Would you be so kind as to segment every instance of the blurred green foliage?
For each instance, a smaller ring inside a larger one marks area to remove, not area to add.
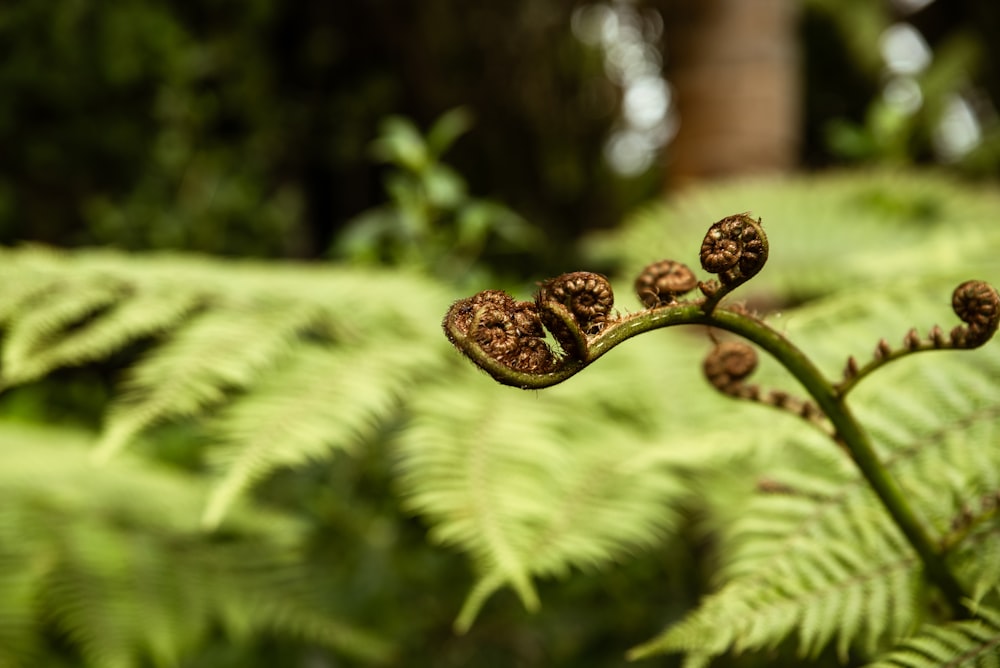
[[[826,159],[856,164],[908,165],[932,162],[946,163],[969,176],[995,176],[1000,170],[1000,126],[996,119],[996,101],[1000,99],[1000,79],[993,65],[997,55],[995,40],[991,38],[1000,24],[1000,13],[993,2],[954,3],[931,2],[912,15],[891,3],[862,0],[805,0],[804,46],[807,66],[807,142],[817,143],[806,151],[828,151]],[[939,135],[951,105],[962,98],[980,125],[978,143],[969,150],[952,155],[941,148]],[[914,65],[914,72],[894,72],[885,59],[886,39],[890,28],[911,27],[930,51],[927,65]]]
[[[503,4],[429,0],[416,4],[359,1],[283,3],[272,0],[202,0],[181,5],[160,0],[124,0],[108,7],[68,0],[22,0],[0,8],[0,242],[32,240],[64,245],[108,244],[124,248],[177,248],[233,255],[322,257],[349,220],[385,201],[385,165],[372,165],[368,148],[386,117],[402,116],[425,128],[449,109],[464,105],[476,119],[476,130],[449,151],[449,162],[475,195],[501,202],[545,233],[528,258],[487,249],[482,263],[526,275],[561,271],[572,264],[571,245],[584,233],[614,225],[628,209],[661,191],[657,168],[639,178],[622,179],[607,166],[601,151],[620,114],[620,90],[607,74],[602,54],[576,40],[570,28],[574,4],[548,0],[514,0]],[[989,99],[1000,100],[996,34],[1000,15],[991,2],[932,3],[911,19],[930,41],[936,59],[921,79],[926,105],[906,118],[880,101],[879,33],[895,18],[886,3],[803,0],[806,107],[804,156],[811,166],[849,160],[930,161],[929,133],[950,93],[980,88]],[[959,162],[973,174],[997,174],[995,129],[985,126],[982,145]],[[479,235],[495,208],[462,227]],[[654,12],[666,0],[644,0],[644,8]],[[668,80],[670,45],[663,45]]]
[[[4,44],[0,80],[0,141],[5,146],[0,162],[0,234],[4,240],[35,239],[65,245],[101,243],[130,248],[186,248],[221,253],[265,255],[294,253],[301,240],[302,189],[280,176],[289,148],[285,127],[290,109],[266,103],[277,96],[275,74],[260,41],[276,16],[267,2],[257,2],[230,13],[224,3],[205,3],[182,10],[172,3],[131,0],[105,7],[66,1],[9,3],[0,9],[0,43]]]
[[[465,178],[440,160],[443,154],[473,124],[468,109],[457,108],[441,116],[423,136],[409,119],[393,116],[382,121],[380,135],[371,146],[374,159],[392,166],[385,176],[385,188],[391,203],[367,210],[349,221],[332,248],[333,256],[357,263],[407,267],[454,283],[467,285],[486,280],[490,272],[484,254],[489,247],[492,253],[529,255],[545,242],[541,232],[501,203],[470,196]]]
[[[346,221],[383,202],[382,168],[371,164],[367,148],[385,118],[397,113],[427,124],[448,109],[465,104],[478,119],[477,133],[455,151],[455,162],[474,192],[502,196],[508,206],[541,225],[552,244],[567,242],[586,228],[607,224],[621,215],[620,183],[601,161],[601,139],[613,120],[614,88],[602,74],[600,58],[576,42],[569,28],[571,6],[551,0],[457,7],[453,0],[431,0],[416,5],[358,2],[305,2],[207,0],[181,5],[160,0],[127,0],[108,7],[69,0],[31,1],[0,6],[0,242],[35,240],[66,246],[107,244],[129,249],[171,247],[231,255],[321,257]],[[479,206],[465,212],[464,235],[475,238],[501,211]],[[454,186],[454,179],[437,169],[431,178],[444,187]],[[552,252],[551,244],[537,244],[533,260]],[[656,178],[645,181],[644,193],[656,192]]]

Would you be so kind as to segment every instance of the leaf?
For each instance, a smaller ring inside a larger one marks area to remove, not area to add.
[[[309,574],[298,555],[306,535],[297,520],[257,507],[240,506],[232,510],[220,537],[200,532],[196,521],[207,487],[198,479],[123,455],[101,468],[92,467],[88,453],[91,435],[78,432],[0,423],[0,564],[0,638],[14,637],[14,642],[0,650],[30,653],[48,633],[60,633],[90,664],[103,666],[176,665],[187,651],[225,626],[232,642],[274,631],[302,636],[347,655],[375,661],[386,661],[393,650],[383,639],[324,610],[313,597]]]
[[[453,145],[455,141],[467,132],[473,126],[473,117],[471,111],[466,107],[456,107],[444,113],[436,120],[428,131],[426,139],[428,149],[435,158],[439,158]]]
[[[275,469],[332,457],[337,450],[356,451],[377,426],[397,419],[398,409],[413,383],[438,368],[448,348],[437,321],[448,301],[438,284],[404,272],[377,272],[295,264],[234,262],[173,255],[130,256],[109,251],[51,252],[31,248],[23,251],[1,251],[0,313],[8,308],[2,352],[6,380],[10,386],[31,381],[61,367],[102,360],[133,347],[143,353],[128,369],[111,406],[94,457],[104,462],[149,427],[183,417],[218,421],[216,463],[231,462],[233,470],[218,469],[220,483],[209,514],[216,523],[235,495]],[[294,420],[294,430],[266,439],[285,418]]]
[[[898,648],[874,662],[867,664],[867,668],[912,668],[971,667],[994,668],[1000,664],[1000,612],[990,608],[980,608],[976,614],[982,618],[941,624],[929,624],[922,627],[918,633],[902,642]]]
[[[399,470],[406,508],[432,521],[431,539],[469,552],[477,566],[478,578],[455,625],[465,631],[488,596],[503,586],[511,586],[529,610],[539,606],[532,579],[539,576],[564,575],[571,568],[596,568],[657,543],[677,520],[672,506],[687,493],[677,474],[667,464],[641,465],[637,457],[653,445],[644,434],[623,428],[623,422],[612,422],[599,406],[583,411],[579,402],[557,392],[534,395],[487,383],[471,384],[458,393],[452,384],[428,387],[412,402],[413,424],[399,438]]]
[[[337,450],[355,451],[360,443],[371,437],[377,426],[390,420],[417,378],[430,375],[441,360],[438,350],[417,342],[380,337],[361,346],[341,346],[333,348],[310,346],[298,350],[290,361],[257,386],[253,392],[229,405],[213,423],[211,429],[220,444],[210,454],[220,474],[203,516],[203,525],[214,528],[236,497],[250,484],[279,468],[326,460]]]
[[[183,416],[197,416],[204,410],[225,400],[228,393],[244,389],[292,349],[294,341],[317,316],[315,307],[292,301],[218,308],[200,315],[166,342],[129,370],[123,395],[112,408],[106,429],[95,449],[96,461],[105,461],[121,449],[140,431],[163,420]]]
[[[195,293],[165,289],[147,291],[129,298],[114,291],[108,293],[108,300],[92,304],[80,312],[85,316],[94,316],[94,307],[106,309],[96,317],[78,324],[72,321],[42,323],[47,311],[34,309],[14,323],[10,329],[5,347],[4,375],[8,383],[14,385],[33,381],[56,369],[103,359],[133,341],[165,332],[200,305],[202,297]],[[64,297],[70,309],[81,310],[80,291],[75,289]],[[55,331],[60,324],[63,331]]]
[[[724,558],[720,588],[678,624],[632,651],[633,659],[663,652],[689,652],[695,657],[774,647],[789,635],[798,634],[800,655],[814,656],[834,640],[842,659],[855,647],[869,655],[909,634],[921,616],[922,601],[930,594],[917,558],[843,452],[808,429],[771,430],[772,443],[737,475],[752,476],[746,497],[717,495],[720,503],[737,505],[721,526]],[[1000,489],[1000,345],[992,343],[976,351],[928,353],[894,363],[865,380],[850,397],[851,406],[873,437],[889,471],[900,482],[918,514],[936,536],[944,537],[974,499],[974,506]],[[876,293],[849,294],[788,313],[788,335],[823,360],[833,358],[833,350],[854,340],[876,340],[886,330],[906,331],[910,312],[932,313],[938,299],[930,288],[908,281]],[[987,511],[979,527],[960,540],[954,561],[964,581],[989,590],[999,579],[989,555],[998,548],[990,538],[997,526]],[[729,479],[706,472],[705,488],[720,487]],[[753,491],[754,480],[767,481]],[[772,380],[766,369],[761,380]]]
[[[96,313],[109,307],[121,297],[122,286],[111,280],[92,280],[82,281],[69,290],[67,286],[58,286],[33,302],[30,309],[21,313],[10,322],[3,348],[2,362],[5,382],[11,384],[34,378],[45,372],[44,366],[38,367],[37,357],[44,355],[55,340]]]

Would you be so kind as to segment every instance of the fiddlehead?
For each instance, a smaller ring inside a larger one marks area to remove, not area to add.
[[[807,391],[812,401],[799,400],[783,392],[766,392],[744,381],[756,367],[756,354],[746,344],[718,344],[704,365],[708,380],[726,394],[779,407],[822,426],[847,452],[921,560],[928,578],[936,583],[957,615],[968,615],[967,594],[944,558],[941,543],[933,538],[877,454],[870,437],[854,417],[844,396],[862,376],[897,356],[927,349],[970,348],[982,345],[996,332],[1000,318],[1000,298],[989,284],[973,281],[962,284],[953,295],[953,308],[966,325],[954,328],[948,336],[937,326],[923,339],[913,329],[905,336],[901,350],[894,350],[885,339],[879,342],[872,362],[862,367],[851,357],[842,383],[832,384],[800,349],[767,324],[739,308],[717,308],[725,294],[760,272],[768,256],[768,242],[760,223],[744,213],[722,219],[710,227],[701,246],[700,259],[704,269],[716,274],[719,279],[697,285],[705,296],[703,300],[681,302],[676,299],[692,282],[685,267],[669,261],[652,265],[634,283],[646,310],[622,317],[612,316],[613,294],[606,277],[588,272],[573,272],[542,283],[533,303],[519,302],[499,291],[488,291],[454,304],[443,322],[448,338],[457,348],[501,383],[524,388],[543,388],[564,381],[625,340],[642,333],[681,324],[711,326],[740,336],[772,355]],[[563,349],[559,356],[549,349],[540,333],[542,323]]]
[[[707,298],[705,309],[709,312],[726,293],[750,279],[762,269],[768,257],[768,241],[759,220],[754,220],[747,212],[724,218],[711,226],[703,240],[700,251],[700,261],[705,270],[718,276],[718,282],[704,283],[701,287]]]
[[[984,344],[995,334],[1000,323],[1000,296],[992,286],[983,281],[971,280],[960,284],[953,293],[952,300],[953,310],[959,318],[966,323],[965,327],[959,326],[953,329],[950,336],[953,347],[961,348],[975,348]]]
[[[586,336],[599,333],[607,324],[614,301],[612,288],[607,278],[600,274],[580,271],[560,275],[541,284],[535,298],[542,322],[562,348],[566,355],[579,359],[586,357]]]
[[[864,377],[885,364],[904,356],[921,351],[948,349],[970,349],[980,347],[992,338],[1000,324],[1000,295],[989,283],[971,279],[959,285],[952,294],[952,307],[956,315],[966,324],[954,327],[947,335],[940,326],[934,325],[925,337],[921,337],[916,329],[910,329],[904,337],[901,348],[895,348],[884,338],[877,343],[871,360],[862,367],[854,357],[849,357],[843,372],[843,377],[836,387],[841,396],[845,395]]]
[[[588,334],[596,334],[603,328],[607,321],[614,301],[612,288],[607,278],[601,274],[579,271],[560,275],[541,284],[536,297],[536,304],[540,306],[552,302],[557,303],[565,307],[582,331]],[[548,325],[548,319],[543,315],[543,321]]]
[[[822,412],[814,402],[795,397],[786,392],[776,390],[764,391],[759,385],[746,383],[746,379],[756,370],[758,358],[754,349],[747,344],[739,341],[728,341],[716,344],[703,363],[703,371],[706,378],[717,390],[731,397],[753,401],[785,410],[812,423],[826,427]]]
[[[677,298],[693,290],[698,284],[697,278],[688,266],[672,260],[661,260],[647,266],[637,278],[634,285],[637,296],[646,308],[653,308],[676,303]]]
[[[472,343],[486,356],[515,371],[530,373],[544,373],[552,371],[557,365],[558,360],[543,340],[544,332],[535,304],[528,302],[518,302],[504,292],[496,290],[487,290],[472,297],[455,302],[449,310],[444,321],[444,329],[450,341],[464,351],[467,344]]]
[[[742,342],[731,341],[717,344],[703,362],[703,370],[706,377],[712,385],[722,393],[732,396],[739,396],[743,394],[748,394],[748,387],[743,383],[756,369],[758,361],[757,354],[751,346]]]
[[[445,316],[442,327],[451,343],[499,382],[523,388],[549,386],[567,378],[590,360],[590,341],[612,321],[613,292],[605,276],[589,272],[573,272],[542,283],[533,302],[520,302],[502,291],[488,290],[454,303]],[[558,354],[546,343],[546,328],[562,349]]]

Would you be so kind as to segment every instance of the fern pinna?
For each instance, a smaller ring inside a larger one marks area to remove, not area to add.
[[[703,665],[720,653],[772,647],[797,630],[802,654],[815,655],[835,639],[837,651],[844,660],[854,651],[869,657],[898,644],[899,649],[881,659],[891,665],[934,665],[945,654],[950,665],[988,665],[997,658],[998,561],[981,555],[997,553],[998,456],[981,450],[982,442],[962,432],[994,428],[999,404],[987,392],[982,405],[956,407],[968,422],[950,427],[945,438],[906,434],[908,425],[935,422],[918,413],[915,420],[892,420],[892,397],[884,392],[857,407],[847,401],[865,379],[896,361],[924,351],[974,349],[989,341],[1000,325],[1000,296],[990,284],[977,280],[965,281],[952,291],[952,308],[963,324],[945,330],[936,325],[923,334],[913,327],[896,346],[881,338],[868,361],[849,357],[838,378],[829,379],[809,356],[743,305],[722,306],[723,298],[762,270],[770,250],[761,222],[744,213],[726,217],[710,227],[700,246],[701,267],[717,278],[700,282],[687,266],[668,259],[648,266],[634,284],[645,310],[621,316],[613,312],[612,286],[603,275],[576,271],[542,283],[533,301],[517,301],[501,291],[488,290],[453,304],[442,325],[452,344],[500,383],[526,389],[546,388],[569,379],[625,340],[643,333],[682,324],[708,326],[715,344],[704,364],[704,374],[715,388],[729,396],[773,406],[808,422],[831,440],[833,454],[804,449],[767,473],[752,511],[736,523],[721,586],[681,621],[630,653],[634,659],[664,652],[684,652],[687,666]],[[801,384],[805,397],[747,382],[759,363],[754,348],[740,340],[722,339],[722,332],[736,335],[766,351]],[[980,382],[999,370],[980,361],[961,376],[963,382]],[[951,458],[977,462],[977,466],[950,467]],[[935,374],[932,383],[947,384],[947,376]],[[857,415],[882,415],[867,422]],[[684,297],[697,288],[698,298]]]

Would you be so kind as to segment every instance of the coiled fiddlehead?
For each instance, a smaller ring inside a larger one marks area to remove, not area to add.
[[[880,339],[875,348],[871,361],[861,367],[853,356],[848,358],[843,373],[843,377],[836,387],[839,394],[844,395],[863,378],[879,367],[901,357],[922,351],[948,349],[970,349],[982,346],[993,337],[1000,325],[1000,295],[989,283],[971,279],[959,285],[952,294],[952,307],[956,315],[966,324],[954,327],[948,334],[939,326],[935,325],[929,331],[926,338],[922,338],[916,329],[910,329],[904,337],[902,347],[894,349],[886,339]]]
[[[706,377],[712,385],[722,393],[733,396],[739,396],[746,388],[744,381],[755,371],[758,361],[757,355],[753,348],[745,343],[734,341],[730,341],[717,344],[703,362],[703,370]]]
[[[690,268],[685,264],[671,260],[661,260],[647,266],[637,278],[634,285],[636,293],[643,305],[648,308],[652,308],[676,303],[677,298],[693,290],[698,284],[698,280]]]
[[[824,425],[822,413],[816,404],[810,401],[795,397],[786,392],[777,390],[763,391],[759,385],[746,383],[746,379],[756,370],[758,362],[757,354],[753,348],[747,344],[739,341],[728,341],[716,344],[704,361],[703,368],[704,375],[717,390],[731,397],[749,400],[782,409],[811,422]]]
[[[446,335],[453,344],[464,350],[460,336],[470,340],[487,356],[516,371],[531,373],[547,373],[556,367],[558,360],[543,340],[544,332],[535,304],[528,302],[518,302],[504,292],[496,290],[487,290],[468,298],[455,302],[449,310],[443,324]]]
[[[768,257],[768,241],[759,220],[754,220],[747,212],[724,218],[711,226],[703,240],[700,251],[700,261],[705,270],[718,276],[718,283],[705,283],[700,286],[707,298],[706,310],[710,311],[726,293],[750,279],[762,269]]]
[[[976,348],[987,342],[996,332],[1000,323],[1000,296],[992,286],[982,281],[970,280],[959,285],[953,293],[952,300],[953,310],[960,319],[967,324],[953,329],[950,336],[953,346],[961,348]]]
[[[613,293],[610,283],[605,276],[591,272],[580,271],[563,274],[541,284],[536,299],[536,304],[540,305],[549,302],[555,302],[565,307],[573,317],[582,330],[589,334],[597,333],[605,324],[614,302]]]
[[[597,273],[581,271],[563,274],[540,284],[535,300],[542,321],[567,355],[579,358],[584,356],[587,336],[599,333],[608,322],[614,300],[612,288],[607,278]]]

